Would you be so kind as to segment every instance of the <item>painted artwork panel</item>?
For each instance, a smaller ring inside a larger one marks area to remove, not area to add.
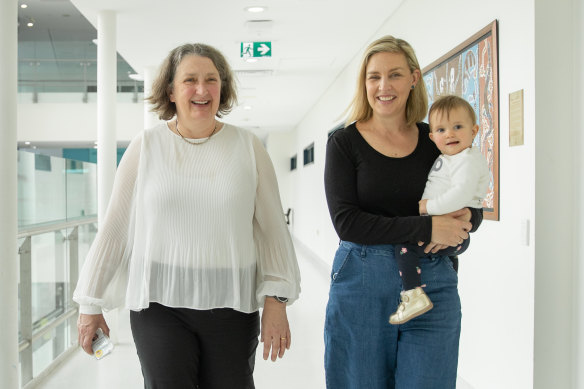
[[[486,158],[491,176],[488,192],[483,203],[485,219],[498,220],[498,183],[499,179],[498,156],[498,91],[496,33],[496,21],[422,71],[423,77],[428,93],[429,107],[439,97],[443,95],[452,94],[462,97],[470,103],[476,114],[479,126],[479,131],[473,142],[473,146],[478,147]]]
[[[493,94],[494,87],[493,72],[493,60],[491,54],[491,37],[487,37],[479,43],[479,88],[480,92],[479,115],[479,121],[480,129],[477,138],[480,138],[480,142],[481,150],[487,161],[491,174],[491,178],[487,194],[483,204],[485,210],[493,211],[494,195],[495,190],[493,172],[494,172],[495,152],[494,148],[495,144],[495,114]]]

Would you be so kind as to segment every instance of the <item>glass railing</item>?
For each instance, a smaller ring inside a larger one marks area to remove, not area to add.
[[[96,164],[18,151],[18,258],[20,266],[19,287],[19,330],[21,387],[47,373],[59,360],[75,349],[77,338],[76,322],[77,308],[72,301],[72,294],[77,282],[79,270],[97,231],[97,217]]]
[[[87,42],[69,42],[70,49],[80,56],[73,58],[65,58],[55,59],[50,56],[51,50],[43,45],[33,48],[21,41],[19,48],[20,53],[18,63],[18,103],[95,103],[97,98],[97,64],[95,46],[90,42],[90,48],[94,52],[87,52]],[[135,72],[119,54],[117,60],[116,94],[118,103],[138,103],[143,101],[143,83]],[[45,54],[46,58],[40,58],[41,54]],[[27,52],[30,57],[26,57]]]
[[[95,163],[84,162],[49,156],[22,151],[18,151],[18,224],[19,228],[50,222],[64,221],[97,214],[97,168]]]

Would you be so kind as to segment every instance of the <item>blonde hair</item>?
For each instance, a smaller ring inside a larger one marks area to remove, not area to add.
[[[463,108],[467,113],[471,119],[474,126],[476,123],[476,114],[474,110],[470,104],[466,100],[461,97],[454,95],[445,95],[438,98],[432,105],[429,111],[428,116],[429,121],[432,114],[435,113],[439,113],[446,114],[448,118],[449,115],[454,109]],[[430,122],[430,127],[432,131],[432,126]]]
[[[373,55],[381,52],[400,53],[405,56],[409,69],[412,73],[416,70],[421,70],[413,48],[404,40],[387,35],[373,42],[367,47],[363,56],[358,77],[356,91],[351,103],[347,109],[349,113],[346,123],[347,125],[355,121],[364,121],[369,119],[373,116],[373,111],[368,101],[365,82],[367,67],[370,59]],[[421,78],[410,93],[406,105],[406,119],[408,126],[421,121],[425,118],[428,105],[428,99],[425,84]]]
[[[237,95],[234,76],[230,66],[221,52],[209,45],[198,43],[186,44],[177,47],[170,52],[163,62],[158,75],[154,81],[152,87],[152,92],[145,100],[149,102],[153,105],[151,111],[157,113],[159,118],[163,120],[169,120],[176,115],[176,107],[175,103],[170,101],[170,95],[172,92],[173,84],[177,69],[182,60],[187,56],[192,55],[209,58],[217,69],[221,80],[221,85],[220,102],[216,116],[220,118],[224,115],[230,112],[237,103]]]

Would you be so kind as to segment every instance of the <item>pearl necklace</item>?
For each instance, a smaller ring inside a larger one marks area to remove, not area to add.
[[[186,142],[192,145],[201,145],[209,141],[211,137],[215,134],[217,127],[217,121],[215,121],[215,126],[211,134],[204,140],[200,142],[197,142],[189,140],[182,135],[179,129],[178,124],[178,117],[176,120],[176,129],[181,138]]]

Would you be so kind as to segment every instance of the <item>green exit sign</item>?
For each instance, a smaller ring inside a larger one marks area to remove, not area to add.
[[[271,51],[272,46],[272,42],[241,42],[241,52],[240,54],[242,58],[269,57],[271,57],[272,49]]]

